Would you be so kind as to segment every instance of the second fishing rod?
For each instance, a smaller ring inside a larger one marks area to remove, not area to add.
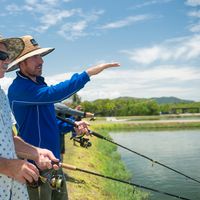
[[[187,175],[184,173],[180,172],[180,171],[173,168],[164,164],[149,157],[145,155],[135,151],[122,145],[117,143],[106,137],[105,137],[102,135],[96,132],[89,130],[90,134],[96,136],[96,137],[107,141],[116,145],[133,153],[150,161],[153,163],[157,164],[174,172],[185,177],[198,183],[200,183],[200,181],[192,177]],[[63,120],[62,121],[70,124],[74,126],[76,126],[76,124],[70,120],[66,119],[68,118],[59,117],[61,116],[56,116],[59,120]]]

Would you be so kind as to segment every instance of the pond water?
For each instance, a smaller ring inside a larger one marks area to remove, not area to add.
[[[200,130],[177,130],[175,131],[148,131],[116,132],[111,132],[109,133],[115,142],[116,142],[139,153],[149,157],[183,173],[191,177],[200,181]],[[117,148],[127,168],[132,173],[132,182],[152,188],[194,200],[200,200],[200,183],[195,182],[184,177],[159,165],[155,164],[152,167],[152,162],[120,147]],[[150,200],[171,200],[176,198],[172,197],[149,191],[150,193]]]

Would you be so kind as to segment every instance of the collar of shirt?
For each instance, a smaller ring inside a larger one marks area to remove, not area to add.
[[[27,76],[22,73],[21,71],[17,71],[16,73],[18,77],[19,77],[30,80],[31,81],[36,84],[42,84],[46,84],[44,78],[45,77],[40,76],[36,77],[36,79],[37,83],[35,82]]]

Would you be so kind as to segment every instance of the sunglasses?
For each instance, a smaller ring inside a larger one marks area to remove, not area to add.
[[[8,53],[1,51],[0,52],[0,60],[5,61],[7,59],[9,59],[9,57]]]

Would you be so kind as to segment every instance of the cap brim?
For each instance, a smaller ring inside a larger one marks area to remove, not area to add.
[[[41,55],[42,57],[48,54],[54,50],[56,48],[40,48],[38,49],[28,53],[12,62],[8,65],[7,73],[8,72],[15,70],[19,67],[18,64],[23,61],[30,57],[37,55]]]

